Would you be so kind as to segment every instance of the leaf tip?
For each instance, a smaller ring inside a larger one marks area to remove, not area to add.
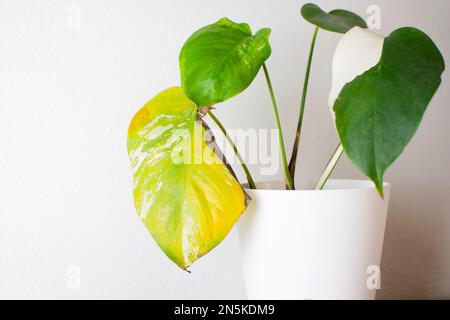
[[[375,185],[377,190],[381,198],[384,199],[384,190],[383,186],[384,186],[382,179],[376,179],[372,181],[376,184]]]
[[[256,32],[255,36],[258,36],[263,37],[268,39],[270,37],[272,30],[273,29],[269,28],[265,27],[266,28],[262,28]]]
[[[181,269],[184,269],[182,270],[189,274],[193,273],[187,268],[189,267],[186,267]]]
[[[315,4],[311,3],[305,3],[301,8],[300,12],[302,16],[306,19],[307,11],[311,9],[320,9],[320,7]]]

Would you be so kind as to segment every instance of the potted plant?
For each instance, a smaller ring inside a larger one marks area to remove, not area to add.
[[[137,212],[154,239],[168,257],[184,270],[220,243],[243,214],[239,228],[244,273],[249,298],[321,299],[352,298],[372,299],[375,294],[368,282],[368,273],[380,263],[390,188],[383,180],[384,172],[395,161],[412,138],[428,105],[439,86],[445,67],[443,57],[434,43],[426,34],[415,28],[401,28],[384,37],[368,29],[364,20],[354,13],[344,10],[324,11],[314,4],[305,4],[300,14],[315,26],[304,83],[297,129],[291,159],[287,160],[276,100],[266,63],[271,53],[269,38],[271,30],[265,27],[253,34],[248,24],[234,22],[225,18],[198,30],[189,37],[179,55],[181,86],[169,88],[156,96],[137,112],[131,122],[128,133],[128,150],[134,177],[134,198]],[[238,149],[213,111],[213,107],[239,94],[248,87],[261,69],[265,75],[277,127],[284,181],[255,183]],[[312,190],[296,190],[294,180],[313,53],[319,29],[342,34],[332,62],[333,81],[329,101],[340,143]],[[217,124],[234,151],[247,177],[247,184],[242,186],[215,142],[215,138],[207,126],[206,118]],[[343,153],[372,181],[327,181]]]

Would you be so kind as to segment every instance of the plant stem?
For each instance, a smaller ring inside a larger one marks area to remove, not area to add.
[[[243,159],[232,139],[228,134],[225,128],[216,116],[210,111],[208,113],[211,118],[219,128],[228,142],[232,148],[245,173],[250,189],[256,189],[256,186],[254,181],[248,169],[248,168]]]
[[[307,65],[303,87],[303,90],[301,100],[297,130],[290,162],[289,163],[289,171],[292,178],[295,178],[296,164],[299,149],[299,145],[301,136],[302,125],[304,114],[305,107],[308,88],[310,74],[312,62],[313,55],[316,41],[319,28],[316,26],[313,36],[310,49]]]
[[[275,119],[278,131],[278,136],[282,161],[286,187],[289,190],[293,190],[294,186],[292,178],[289,172],[287,161],[283,137],[279,116],[278,110],[273,90],[271,82],[267,68],[265,64],[263,64],[263,68],[267,83],[271,98]]]
[[[322,190],[325,184],[333,171],[342,155],[344,150],[342,144],[339,144],[336,150],[331,158],[328,163],[316,185],[314,189],[317,190]]]

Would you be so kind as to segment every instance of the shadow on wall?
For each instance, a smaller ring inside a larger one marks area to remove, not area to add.
[[[439,230],[440,220],[445,213],[446,192],[432,187],[432,181],[426,184],[421,183],[422,190],[419,197],[414,196],[417,192],[416,185],[403,180],[403,182],[395,182],[387,222],[382,262],[382,276],[381,289],[377,294],[377,299],[416,299],[449,298],[448,293],[444,293],[445,285],[445,274],[436,267],[442,264],[441,258],[442,254],[439,250],[439,244],[445,236],[445,230]],[[426,199],[435,199],[432,202]],[[440,282],[442,286],[436,287]]]

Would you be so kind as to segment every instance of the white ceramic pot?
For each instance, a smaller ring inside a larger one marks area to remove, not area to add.
[[[243,270],[249,299],[374,299],[379,278],[378,267],[380,265],[390,191],[390,185],[386,183],[384,200],[379,196],[371,181],[340,180],[328,181],[324,191],[310,191],[306,190],[286,191],[280,183],[262,183],[259,190],[247,190],[254,200],[241,218],[238,227],[242,258]]]

